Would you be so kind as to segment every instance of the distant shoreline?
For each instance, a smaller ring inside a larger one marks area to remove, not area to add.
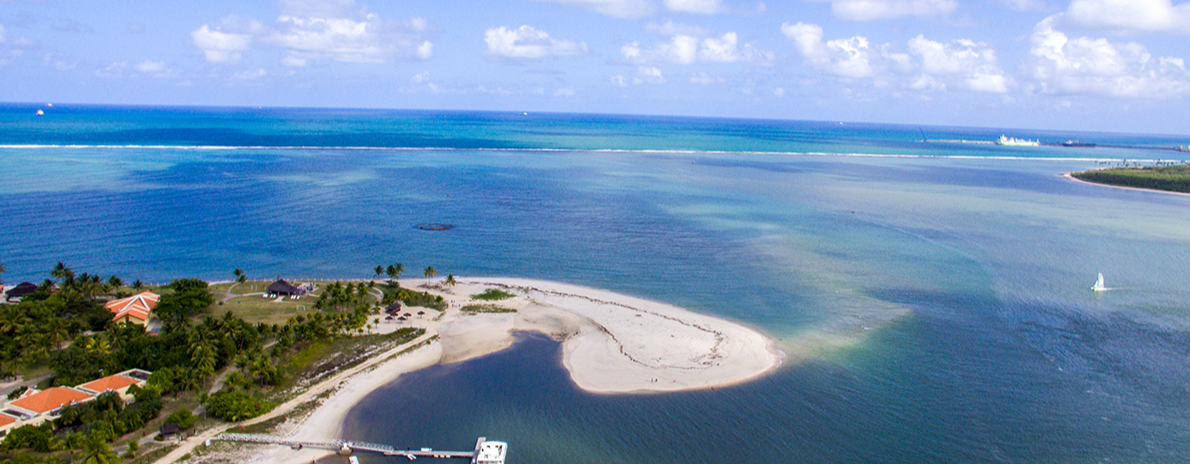
[[[1062,177],[1074,182],[1089,185],[1106,187],[1120,189],[1146,192],[1150,192],[1183,196],[1190,196],[1190,193],[1166,190],[1128,186],[1096,182],[1084,180],[1073,176],[1073,172],[1062,173]]]

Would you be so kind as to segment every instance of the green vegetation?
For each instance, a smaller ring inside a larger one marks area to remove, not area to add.
[[[517,311],[511,308],[503,307],[492,304],[472,304],[461,307],[461,311],[471,313],[513,313]]]
[[[247,393],[235,391],[218,393],[211,397],[207,411],[213,416],[229,421],[235,422],[254,418],[270,411],[275,407],[273,403],[259,399]]]
[[[186,429],[218,420],[198,420],[191,412],[203,403],[211,417],[233,422],[259,416],[302,390],[296,388],[356,365],[378,353],[421,336],[424,330],[407,327],[387,335],[362,335],[380,300],[403,300],[408,304],[445,309],[443,298],[404,288],[392,281],[377,293],[371,283],[336,282],[319,284],[320,293],[311,299],[274,301],[234,293],[260,292],[266,283],[249,283],[242,270],[235,270],[236,282],[213,287],[198,279],[178,279],[165,286],[145,286],[139,280],[124,288],[123,279],[76,272],[60,262],[39,289],[16,304],[0,306],[0,377],[21,375],[28,379],[47,374],[52,375],[37,387],[71,386],[133,368],[153,371],[144,387],[129,388],[136,401],[126,404],[113,393],[102,394],[92,401],[65,407],[58,418],[42,425],[16,428],[0,441],[0,462],[118,462],[113,445],[134,442],[167,421]],[[158,334],[149,334],[142,325],[111,323],[112,315],[102,303],[148,288],[162,296],[153,314],[164,323]],[[162,456],[169,447],[148,447],[144,450],[129,449],[123,455],[131,460],[149,460]],[[398,277],[404,267],[394,264],[390,277]],[[163,419],[162,410],[173,412]]]
[[[490,301],[503,300],[515,297],[515,294],[510,293],[494,288],[490,288],[479,294],[474,294],[470,296],[472,299]]]
[[[430,308],[440,311],[444,311],[447,307],[445,300],[440,296],[430,294],[427,292],[417,292],[407,288],[403,288],[394,283],[390,283],[381,288],[384,293],[383,305],[387,305],[399,300],[403,302],[406,306],[418,306]]]
[[[1171,166],[1159,166],[1136,168],[1113,168],[1072,173],[1074,177],[1085,181],[1112,185],[1152,189],[1176,192],[1190,193],[1190,165],[1175,165]]]

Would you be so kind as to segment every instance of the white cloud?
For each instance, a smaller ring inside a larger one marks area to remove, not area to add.
[[[1073,0],[1065,13],[1065,20],[1074,25],[1090,28],[1122,33],[1149,32],[1169,32],[1186,34],[1190,32],[1190,2],[1174,6],[1170,0]]]
[[[833,15],[840,19],[852,21],[864,21],[903,18],[904,17],[934,17],[950,15],[957,7],[956,0],[830,0]]]
[[[786,91],[782,88],[779,87],[774,89],[773,94],[776,97],[781,98],[785,97],[786,93]]]
[[[164,62],[149,60],[147,59],[135,65],[136,70],[142,73],[149,74],[154,74],[166,71],[166,67]]]
[[[636,75],[633,80],[633,83],[637,85],[644,83],[651,84],[664,84],[666,81],[661,70],[655,67],[639,66]]]
[[[1009,80],[997,63],[995,51],[985,43],[978,43],[968,40],[956,40],[946,44],[925,39],[921,34],[908,42],[909,52],[921,58],[921,73],[932,78],[938,75],[940,81],[969,90],[981,92],[1004,93],[1008,91]]]
[[[1073,40],[1053,27],[1058,16],[1051,16],[1037,24],[1032,35],[1030,55],[1026,62],[1030,76],[1035,82],[1038,90],[1043,93],[1060,95],[1079,94],[1127,98],[1157,99],[1181,97],[1190,94],[1190,77],[1182,58],[1168,57],[1154,58],[1145,47],[1134,42],[1119,44],[1100,38],[1079,37]]]
[[[244,51],[248,50],[255,39],[286,51],[281,60],[282,65],[293,67],[308,66],[312,61],[331,60],[344,62],[373,63],[389,62],[397,58],[428,59],[432,56],[433,44],[423,36],[429,26],[424,18],[414,17],[402,22],[384,19],[367,11],[352,0],[282,0],[282,13],[271,27],[255,21],[244,22],[233,16],[224,18],[219,28],[206,24],[191,33],[192,42],[204,52],[206,59],[211,62],[222,63],[238,61]]]
[[[999,2],[1016,11],[1037,11],[1045,9],[1047,4],[1042,0],[999,0]]]
[[[672,20],[666,20],[660,24],[652,22],[646,24],[645,31],[651,33],[666,36],[674,36],[678,35],[699,37],[703,37],[711,35],[711,31],[702,27],[673,22]]]
[[[781,26],[782,33],[793,41],[808,64],[834,75],[849,78],[859,78],[873,76],[869,43],[867,37],[857,36],[847,39],[838,39],[822,43],[823,31],[819,25],[799,23],[792,25],[785,23]]]
[[[725,12],[726,8],[722,4],[722,0],[664,0],[664,4],[667,9],[678,12],[710,15]]]
[[[194,45],[203,51],[207,61],[218,63],[234,62],[239,60],[242,52],[249,48],[252,36],[248,34],[229,33],[211,29],[207,23],[190,33]]]
[[[652,15],[655,10],[655,6],[650,0],[543,0],[545,1],[592,10],[605,15],[621,19],[638,19]]]
[[[587,44],[570,40],[559,40],[550,38],[547,32],[537,30],[527,25],[515,29],[509,29],[503,26],[486,30],[484,39],[487,45],[487,54],[504,57],[536,59],[550,56],[573,55],[581,55],[587,53]]]
[[[236,81],[251,81],[259,79],[266,76],[268,73],[263,68],[259,68],[254,71],[248,70],[235,73],[231,76],[231,80]]]
[[[398,58],[410,58],[427,59],[432,56],[432,43],[420,37],[419,27],[424,27],[424,19],[414,18],[404,23],[383,20],[377,14],[367,14],[360,17],[312,17],[282,16],[277,19],[276,30],[267,37],[267,41],[286,50],[286,64],[302,66],[310,60],[328,59],[343,62],[366,63],[382,63]]]
[[[871,78],[875,86],[898,84],[903,87],[916,90],[942,91],[956,89],[978,92],[1006,93],[1013,82],[998,65],[995,51],[989,45],[968,40],[957,40],[946,43],[931,41],[920,35],[908,41],[906,45],[907,52],[900,52],[891,44],[873,45],[866,37],[860,36],[823,42],[823,31],[819,25],[799,23],[791,25],[787,23],[782,25],[782,33],[793,41],[808,66],[845,79]]]
[[[575,92],[573,88],[558,88],[553,94],[553,96],[558,97],[570,97],[575,95]]]
[[[679,35],[673,36],[669,41],[657,43],[651,48],[642,48],[638,41],[621,47],[621,53],[626,60],[640,64],[675,64],[712,63],[756,62],[765,63],[774,59],[775,55],[771,52],[760,50],[747,43],[741,48],[738,44],[738,36],[732,31],[716,37],[709,37],[702,39],[693,36]]]
[[[704,85],[717,84],[725,82],[725,78],[712,76],[705,72],[700,71],[692,75],[689,80],[690,83],[695,84]]]
[[[627,79],[622,75],[614,75],[609,77],[609,79],[613,85],[623,88],[629,86]]]
[[[428,71],[426,71],[421,73],[417,74],[410,78],[409,82],[415,84],[420,84],[429,81],[430,77]]]
[[[124,71],[127,67],[127,62],[114,62],[101,69],[97,69],[95,72],[96,77],[111,78],[121,77]]]

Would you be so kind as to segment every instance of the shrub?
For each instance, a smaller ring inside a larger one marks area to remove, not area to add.
[[[181,429],[185,430],[193,426],[197,419],[189,409],[181,409],[170,414],[165,421],[167,423],[174,423]]]
[[[47,423],[39,426],[25,425],[11,430],[0,444],[0,451],[8,451],[20,449],[31,449],[37,452],[50,452],[52,434]]]
[[[479,294],[475,294],[470,296],[472,299],[490,301],[503,300],[515,297],[515,294],[509,293],[498,289],[490,288]]]
[[[271,402],[261,400],[242,392],[220,392],[210,398],[207,412],[226,421],[236,422],[256,417],[272,410],[275,405]]]

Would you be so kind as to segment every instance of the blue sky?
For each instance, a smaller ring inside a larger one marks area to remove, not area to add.
[[[0,0],[0,101],[194,105],[345,107],[618,113],[877,122],[1190,134],[1190,71],[1190,3],[1165,0],[653,0],[495,0],[487,1],[359,0],[205,1],[201,2]]]

